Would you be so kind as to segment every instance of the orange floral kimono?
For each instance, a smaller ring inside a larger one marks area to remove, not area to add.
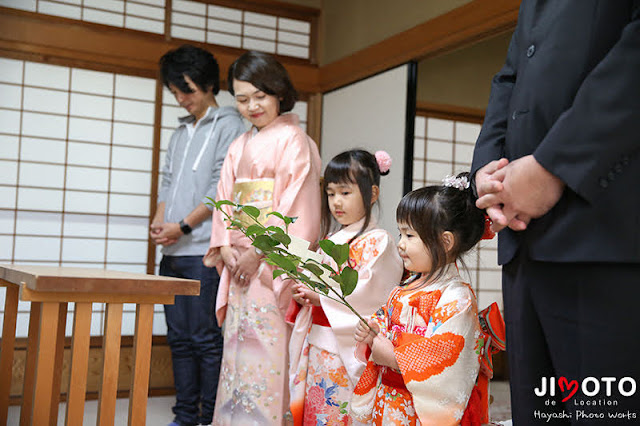
[[[348,426],[353,424],[348,406],[355,386],[364,368],[364,364],[355,358],[355,341],[353,337],[359,318],[343,305],[325,297],[320,297],[321,307],[301,307],[293,300],[287,315],[287,321],[295,322],[289,347],[290,357],[289,383],[291,395],[291,410],[296,426],[340,425]],[[356,289],[347,299],[354,309],[366,318],[373,314],[402,277],[403,265],[392,236],[384,230],[378,228],[373,219],[366,231],[350,243],[349,263],[359,274]],[[363,227],[364,219],[341,229],[328,239],[337,244],[347,243]],[[325,254],[323,262],[335,268],[335,262]]]
[[[351,403],[351,408],[354,418],[361,422],[376,425],[426,425],[441,426],[465,424],[481,424],[462,420],[473,392],[475,400],[481,397],[473,390],[479,373],[484,342],[479,322],[475,295],[469,285],[463,282],[454,264],[449,264],[442,277],[435,282],[421,288],[411,287],[414,282],[410,280],[408,285],[398,286],[391,294],[387,302],[373,317],[378,323],[381,330],[393,343],[399,370],[377,365],[370,360],[354,391]],[[364,360],[368,358],[369,346],[361,344],[357,348],[357,356]]]

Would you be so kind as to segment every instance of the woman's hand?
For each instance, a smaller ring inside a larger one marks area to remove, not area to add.
[[[238,250],[229,246],[221,246],[220,249],[220,254],[225,265],[230,271],[233,276],[237,267]]]
[[[294,300],[298,303],[303,306],[321,306],[320,295],[310,289],[305,285],[301,283],[295,283],[292,288],[292,296]]]
[[[237,259],[236,264],[236,268],[233,272],[234,279],[241,284],[247,284],[257,271],[260,264],[260,256],[256,252],[253,246],[251,246],[244,251]]]
[[[387,338],[378,333],[373,340],[371,347],[372,354],[371,359],[378,365],[391,367],[397,369],[399,368],[395,355],[393,343]]]
[[[207,267],[211,268],[216,266],[216,265],[222,258],[219,247],[210,247],[207,252],[204,256],[202,260],[203,264]]]
[[[368,321],[369,327],[361,321],[357,325],[355,333],[355,340],[359,342],[367,344],[370,348],[372,346],[374,339],[380,331],[378,324],[374,320],[370,319]]]

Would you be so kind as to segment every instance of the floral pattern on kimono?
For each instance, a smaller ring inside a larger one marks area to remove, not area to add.
[[[377,365],[369,359],[365,370],[355,388],[351,406],[354,418],[362,422],[377,425],[426,425],[443,426],[460,424],[477,379],[480,365],[480,327],[475,297],[469,285],[462,281],[454,265],[448,265],[442,277],[435,282],[420,288],[410,285],[397,287],[390,296],[386,305],[379,309],[373,317],[385,335],[392,341],[399,370]],[[358,356],[363,357],[368,348],[361,344],[358,348]],[[393,377],[402,378],[400,383],[390,384]]]
[[[288,377],[288,345],[291,327],[284,322],[284,315],[291,299],[290,281],[272,278],[272,267],[263,263],[246,284],[238,284],[221,261],[217,266],[221,276],[216,300],[216,316],[219,323],[224,323],[224,350],[213,421],[213,425],[280,425],[289,406]],[[216,199],[240,200],[266,211],[275,211],[299,219],[289,227],[289,234],[312,242],[318,238],[320,218],[320,175],[321,163],[316,144],[299,128],[296,114],[283,114],[259,131],[254,128],[241,136],[231,144],[222,168]],[[247,250],[253,250],[248,239],[238,231],[228,229],[220,212],[214,211],[210,248],[229,246],[240,254]],[[276,217],[265,218],[266,224],[283,225]]]
[[[290,375],[291,409],[295,425],[353,425],[348,406],[355,385],[365,365],[354,356],[356,342],[353,337],[358,318],[344,306],[325,297],[320,297],[322,308],[330,327],[312,323],[312,309],[292,302],[293,311],[298,314],[287,319],[295,322],[290,345]],[[372,314],[386,299],[402,275],[403,267],[392,236],[372,222],[364,233],[350,243],[349,263],[359,274],[357,288],[346,300],[365,318]],[[331,236],[330,240],[337,244],[346,243],[363,227],[364,218]],[[335,263],[326,255],[323,261],[335,268]],[[320,398],[322,390],[324,397]]]

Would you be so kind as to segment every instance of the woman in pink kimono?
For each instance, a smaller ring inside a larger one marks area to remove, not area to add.
[[[213,421],[213,425],[281,425],[289,403],[288,382],[288,346],[291,327],[284,322],[284,315],[291,299],[290,281],[272,278],[272,268],[260,260],[261,255],[239,231],[228,230],[221,213],[214,211],[210,248],[204,260],[208,264],[216,263],[221,276],[216,303],[216,316],[219,324],[224,324],[224,350]],[[282,225],[274,216],[266,216],[271,210],[299,219],[289,227],[289,233],[309,241],[317,241],[320,225],[320,176],[321,162],[316,145],[298,125],[298,116],[287,112],[293,108],[297,95],[283,66],[271,56],[260,52],[246,52],[229,69],[229,91],[234,95],[239,112],[254,126],[231,144],[222,168],[216,200],[228,199],[240,204],[258,207],[262,211],[259,219],[264,223]]]
[[[290,371],[291,409],[295,426],[340,425],[348,426],[353,424],[349,411],[349,404],[354,387],[365,366],[355,358],[355,343],[353,336],[359,318],[343,305],[328,298],[319,296],[302,284],[295,284],[293,301],[286,319],[295,323],[290,345]],[[351,150],[339,154],[330,161],[325,170],[323,185],[323,236],[328,236],[330,228],[341,227],[328,238],[336,244],[349,243],[349,263],[359,274],[356,290],[346,299],[362,315],[368,317],[386,300],[388,294],[401,278],[403,267],[392,236],[386,231],[379,228],[372,214],[372,208],[379,195],[380,175],[388,173],[390,160],[386,152],[378,151],[375,156],[364,150]],[[336,268],[335,262],[325,254],[323,262]]]

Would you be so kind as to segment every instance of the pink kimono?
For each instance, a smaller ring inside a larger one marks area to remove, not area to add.
[[[221,277],[216,302],[216,316],[219,324],[224,324],[224,351],[213,421],[214,425],[280,425],[289,406],[288,377],[288,348],[290,328],[284,321],[284,315],[291,299],[290,282],[272,278],[272,267],[263,263],[245,286],[237,283],[224,265],[219,263],[218,268]],[[255,206],[261,209],[260,221],[270,224],[283,225],[279,218],[265,214],[273,210],[299,219],[289,227],[289,233],[309,241],[316,241],[319,233],[320,215],[320,176],[321,162],[316,145],[298,125],[298,117],[294,114],[284,114],[259,131],[254,128],[242,135],[231,144],[224,162],[217,191],[217,200],[227,199],[242,204]],[[238,231],[227,230],[221,213],[214,210],[211,243],[212,248],[228,246],[241,252],[253,249],[249,240]]]
[[[290,343],[290,373],[291,408],[295,425],[315,426],[321,424],[338,424],[347,426],[353,424],[349,411],[349,404],[354,387],[366,365],[354,357],[355,345],[354,332],[359,319],[346,306],[321,296],[321,307],[302,307],[295,318],[295,324]],[[360,273],[355,291],[346,299],[363,318],[369,318],[387,299],[390,292],[402,277],[403,265],[392,236],[372,222],[364,233],[350,243],[349,264]],[[346,243],[358,233],[364,223],[364,218],[331,236],[330,240],[338,244]],[[323,262],[335,267],[337,266],[326,254]]]

